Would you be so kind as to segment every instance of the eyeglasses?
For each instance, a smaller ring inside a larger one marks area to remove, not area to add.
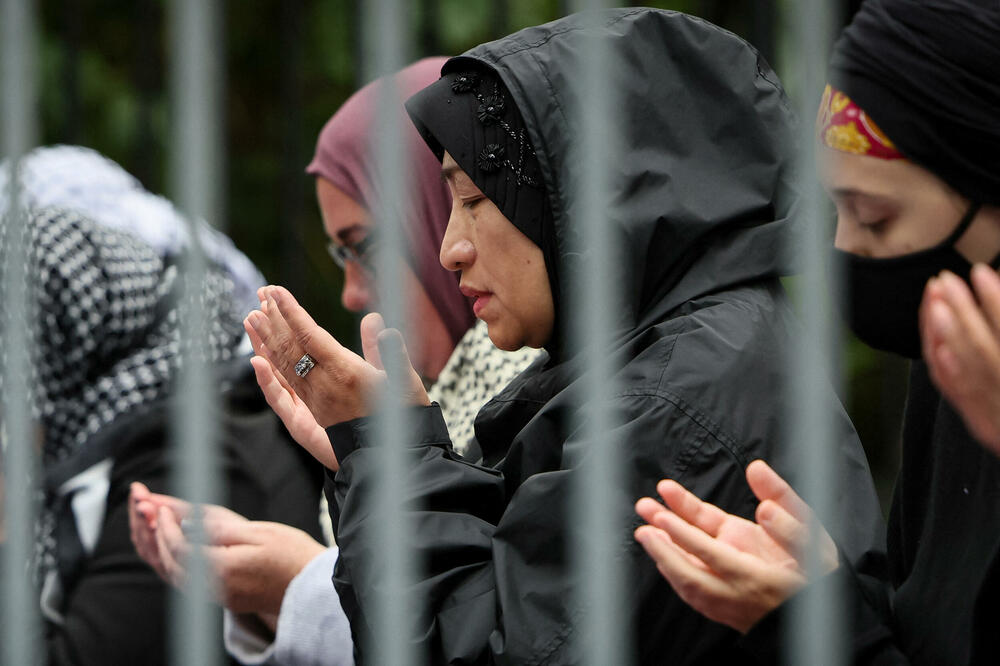
[[[377,235],[370,231],[362,240],[353,244],[340,244],[330,241],[327,245],[327,250],[333,260],[341,269],[345,269],[347,262],[356,262],[369,272],[373,272],[377,246]]]

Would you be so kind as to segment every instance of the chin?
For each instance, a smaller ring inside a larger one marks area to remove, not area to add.
[[[523,341],[512,336],[505,335],[503,331],[497,330],[497,327],[488,325],[488,333],[491,340],[496,347],[503,351],[511,352],[520,350],[524,345]]]

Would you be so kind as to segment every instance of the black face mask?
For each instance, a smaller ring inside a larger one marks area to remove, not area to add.
[[[914,253],[888,258],[869,258],[834,249],[834,262],[840,262],[845,287],[843,308],[847,323],[857,337],[871,347],[915,359],[922,357],[919,330],[919,308],[927,281],[945,269],[968,281],[972,265],[953,246],[968,228],[980,207],[979,203],[973,203],[949,237],[934,247]]]

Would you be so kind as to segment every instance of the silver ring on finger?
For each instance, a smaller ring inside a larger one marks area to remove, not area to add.
[[[294,367],[294,371],[296,375],[304,379],[310,371],[317,365],[315,361],[307,352],[297,362]]]

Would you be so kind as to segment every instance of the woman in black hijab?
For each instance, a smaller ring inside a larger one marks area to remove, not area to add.
[[[454,202],[440,257],[444,266],[462,272],[462,286],[499,347],[542,346],[550,353],[517,378],[478,414],[475,431],[485,459],[474,465],[454,454],[437,409],[413,383],[414,457],[407,477],[414,552],[423,566],[410,592],[426,604],[417,619],[413,645],[433,663],[579,663],[577,580],[572,574],[570,487],[587,454],[573,416],[586,409],[578,391],[586,361],[564,343],[567,295],[588,265],[589,252],[572,246],[582,204],[567,193],[578,172],[577,146],[587,139],[566,111],[578,102],[573,84],[580,50],[593,39],[601,39],[621,87],[614,119],[619,158],[607,165],[615,210],[608,222],[625,250],[612,278],[620,288],[613,349],[619,389],[611,399],[624,486],[618,489],[619,558],[628,580],[623,592],[630,647],[640,663],[731,663],[738,658],[734,631],[703,619],[677,600],[629,534],[631,501],[665,474],[680,476],[731,511],[749,516],[756,504],[741,471],[754,456],[774,456],[787,471],[793,454],[784,442],[780,392],[787,384],[785,355],[796,329],[778,279],[786,270],[780,251],[794,222],[788,105],[776,77],[753,48],[731,34],[685,14],[629,8],[556,21],[477,48],[445,65],[441,79],[409,100],[407,110],[441,160]],[[369,388],[382,380],[375,367],[350,354],[313,324],[285,290],[265,288],[266,309],[247,318],[261,355],[253,364],[269,401],[294,398],[279,386],[278,372],[328,432],[339,464],[331,502],[341,560],[333,577],[360,650],[371,643],[371,608],[384,573],[374,565],[370,504],[382,483],[365,404],[355,387]],[[853,559],[876,547],[880,513],[856,435],[832,391],[827,396],[839,433],[836,475],[847,487],[835,530]],[[361,324],[369,359],[375,361],[377,314]]]
[[[1000,4],[983,0],[868,0],[837,43],[817,124],[820,176],[838,211],[836,254],[845,265],[849,325],[868,344],[913,359],[903,434],[903,461],[894,496],[888,534],[888,562],[870,562],[859,568],[837,556],[828,542],[829,566],[847,591],[847,616],[852,624],[850,652],[855,663],[994,664],[1000,660],[994,623],[1000,611],[1000,461],[974,439],[959,415],[935,388],[925,358],[933,360],[937,349],[926,337],[921,346],[918,312],[926,283],[936,293],[964,292],[974,262],[980,275],[1000,261],[1000,82],[995,71],[1000,59]],[[711,511],[675,483],[664,482],[660,489],[675,515],[648,499],[638,505],[642,516],[665,532],[646,526],[636,533],[667,576],[704,613],[748,633],[747,644],[772,655],[787,611],[781,603],[806,582],[794,555],[803,538],[808,510],[767,466],[755,462],[747,472],[762,489],[757,534],[763,544],[769,535],[789,549],[770,558],[724,545],[694,516],[697,510]],[[713,563],[714,574],[703,576],[682,559],[685,550]],[[732,515],[715,522],[744,524]]]

